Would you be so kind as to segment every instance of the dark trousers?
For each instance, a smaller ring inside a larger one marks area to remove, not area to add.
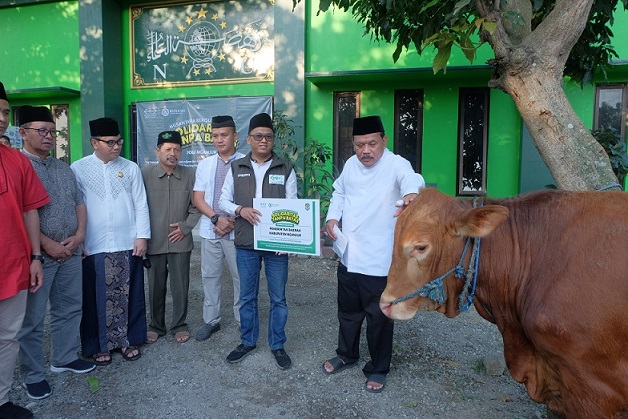
[[[337,354],[349,362],[357,361],[359,357],[359,348],[361,327],[365,317],[367,322],[366,335],[369,352],[371,359],[362,369],[366,377],[372,373],[388,374],[390,367],[394,327],[394,322],[383,314],[379,307],[380,297],[387,283],[387,277],[371,276],[348,272],[344,264],[339,264],[337,273],[338,283],[338,306],[339,334]]]
[[[187,320],[189,287],[189,278],[191,251],[190,252],[149,255],[148,258],[151,263],[151,267],[147,269],[148,276],[150,316],[149,329],[161,336],[166,333],[166,323],[165,318],[167,286],[167,281],[169,276],[172,299],[172,317],[170,328],[172,334],[188,330]]]

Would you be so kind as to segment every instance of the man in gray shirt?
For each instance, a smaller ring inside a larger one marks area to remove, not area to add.
[[[43,251],[43,265],[45,280],[40,291],[28,295],[26,311],[22,327],[17,336],[20,344],[19,353],[21,376],[28,395],[32,399],[43,399],[53,393],[45,377],[43,346],[44,324],[48,302],[50,302],[51,348],[51,371],[56,372],[70,371],[76,373],[87,373],[95,368],[95,363],[78,358],[79,343],[78,336],[82,310],[82,269],[81,256],[86,224],[86,209],[73,172],[68,165],[50,155],[55,146],[55,141],[58,134],[50,109],[44,107],[21,106],[19,110],[20,133],[24,146],[23,152],[29,159],[51,198],[51,202],[39,209],[41,247]]]
[[[147,258],[149,262],[148,273],[150,317],[149,329],[147,333],[146,343],[153,343],[166,333],[165,316],[165,305],[168,274],[170,278],[170,286],[173,304],[170,332],[174,335],[176,342],[183,343],[191,338],[186,321],[188,306],[189,275],[191,252],[194,246],[191,232],[197,223],[201,215],[193,202],[193,189],[195,177],[195,169],[178,165],[180,159],[182,141],[179,131],[163,131],[158,136],[156,152],[158,163],[143,168],[142,173],[147,196],[149,210],[151,237],[148,243]]]

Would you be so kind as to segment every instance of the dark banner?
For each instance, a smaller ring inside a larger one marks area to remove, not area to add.
[[[142,167],[157,162],[155,151],[158,135],[161,131],[177,131],[181,134],[183,142],[180,164],[186,166],[196,166],[198,162],[208,156],[216,153],[211,136],[211,117],[219,115],[231,115],[235,122],[239,137],[236,148],[243,153],[247,153],[251,150],[246,141],[249,122],[254,115],[264,112],[272,116],[272,97],[265,96],[261,97],[241,97],[213,98],[193,100],[178,100],[147,102],[140,102],[136,104],[137,116],[137,163]]]
[[[162,87],[166,85],[184,85],[262,81],[272,81],[274,72],[274,25],[273,0],[249,0],[245,1],[221,1],[183,4],[177,3],[146,6],[138,5],[130,6],[130,25],[132,57],[132,88]]]

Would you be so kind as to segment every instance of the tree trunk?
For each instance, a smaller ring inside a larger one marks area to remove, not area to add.
[[[617,183],[617,179],[613,173],[609,158],[602,147],[595,139],[573,109],[556,77],[541,68],[524,74],[502,77],[500,87],[512,97],[520,113],[541,156],[561,189],[580,190],[598,189]]]
[[[554,8],[542,23],[520,41],[522,33],[511,34],[498,1],[492,8],[482,1],[475,0],[481,15],[497,23],[497,29],[491,34],[484,34],[495,52],[495,58],[492,62],[495,68],[490,85],[508,93],[513,99],[541,156],[561,189],[578,190],[600,189],[617,183],[608,156],[572,108],[562,88],[564,66],[571,50],[584,29],[588,20],[593,0],[557,0]],[[520,17],[525,20],[531,18],[524,12],[530,0],[510,0],[508,4],[511,11],[521,10]]]

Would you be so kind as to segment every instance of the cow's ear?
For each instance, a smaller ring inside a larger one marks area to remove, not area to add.
[[[508,208],[497,205],[486,205],[486,206],[475,208],[465,211],[457,221],[455,225],[456,235],[464,237],[468,236],[473,237],[484,237],[489,234],[508,217],[509,213]]]

